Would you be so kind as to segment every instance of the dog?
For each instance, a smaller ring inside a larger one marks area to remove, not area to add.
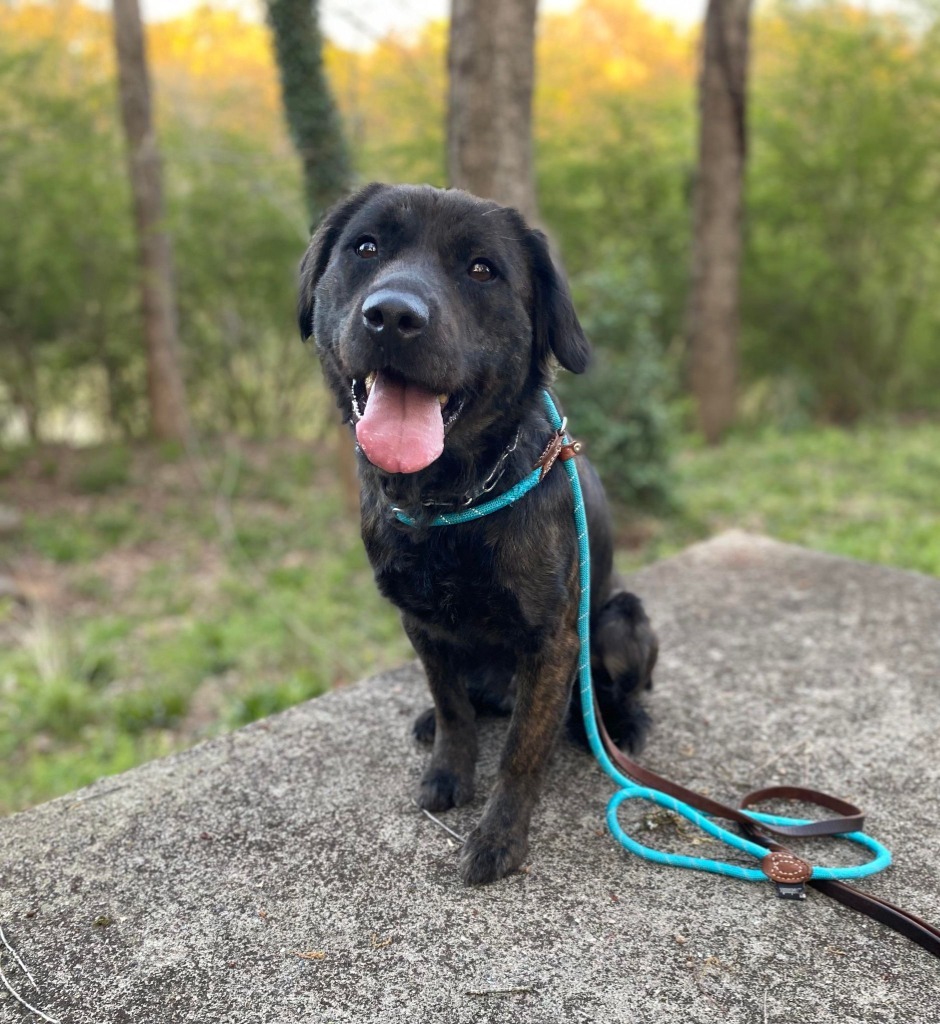
[[[588,367],[590,350],[563,276],[555,269],[545,235],[527,226],[519,212],[457,190],[372,183],[333,206],[315,232],[300,266],[299,324],[303,340],[313,337],[326,382],[355,433],[361,489],[361,533],[379,590],[399,608],[403,626],[425,669],[434,705],[414,723],[415,737],[434,745],[417,794],[421,808],[440,812],[473,800],[478,714],[511,714],[497,777],[478,824],[461,848],[458,867],[466,884],[489,883],[521,867],[527,855],[529,825],[552,750],[565,724],[575,740],[585,737],[575,680],[578,657],[578,549],[571,491],[565,470],[556,468],[525,496],[485,518],[442,528],[428,525],[433,516],[478,505],[505,492],[531,473],[553,433],[541,397],[559,366],[579,374]],[[636,749],[649,721],[638,697],[651,683],[659,645],[642,606],[613,573],[611,520],[602,486],[588,460],[578,457],[590,537],[592,673],[601,712],[615,741]],[[413,526],[399,520],[397,510],[412,518]]]

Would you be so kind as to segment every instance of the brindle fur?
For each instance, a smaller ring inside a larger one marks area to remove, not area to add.
[[[570,735],[584,740],[577,693],[571,695],[577,660],[577,549],[568,479],[559,465],[524,499],[484,519],[446,528],[403,526],[390,511],[396,505],[416,517],[459,508],[466,495],[475,493],[519,432],[491,498],[529,474],[552,432],[540,396],[553,377],[555,360],[574,373],[585,370],[590,353],[564,281],[553,267],[544,235],[527,227],[518,213],[458,191],[372,184],[332,208],[314,236],[301,266],[299,318],[303,338],[314,336],[326,379],[347,419],[352,419],[351,383],[379,369],[464,400],[462,410],[447,435],[443,454],[427,468],[411,474],[387,474],[359,455],[363,539],[380,591],[400,609],[403,625],[425,668],[435,707],[415,723],[415,735],[434,744],[417,796],[421,806],[438,812],[473,800],[478,713],[512,713],[497,778],[479,823],[461,850],[459,869],[467,884],[490,882],[521,866],[527,854],[529,824],[551,751],[568,715]],[[625,591],[612,569],[611,523],[602,487],[588,460],[578,457],[589,525],[592,566],[592,668],[607,725],[617,741],[638,746],[648,720],[637,698],[651,683],[657,643],[639,599]],[[383,288],[418,296],[430,313],[419,334],[369,331],[363,321],[363,302]],[[486,283],[469,278],[467,268],[478,259],[489,260],[497,275]],[[377,255],[363,260],[356,249],[364,235],[377,243]]]

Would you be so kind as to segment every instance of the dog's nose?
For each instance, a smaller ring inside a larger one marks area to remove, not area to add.
[[[380,289],[367,297],[363,304],[362,311],[363,324],[370,333],[386,336],[397,336],[403,340],[410,340],[419,336],[428,324],[429,312],[427,304],[418,296],[413,293],[394,289]]]

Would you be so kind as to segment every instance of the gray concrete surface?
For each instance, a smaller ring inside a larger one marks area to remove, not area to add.
[[[620,851],[603,829],[602,815],[612,787],[587,756],[566,747],[557,755],[533,830],[529,869],[486,889],[464,889],[455,872],[456,843],[415,808],[410,797],[426,755],[409,740],[409,721],[428,702],[418,667],[408,665],[183,753],[145,766],[0,822],[0,923],[42,990],[37,995],[6,952],[1,965],[18,990],[62,1024],[141,1022],[639,1022],[925,1022],[940,1019],[940,963],[896,934],[811,892],[804,904],[778,900],[769,886],[652,866]],[[805,782],[857,801],[869,811],[869,828],[894,849],[896,866],[862,885],[934,921],[939,920],[940,580],[825,556],[742,534],[729,534],[648,569],[633,579],[660,631],[663,653],[650,705],[657,723],[643,760],[653,768],[726,799],[761,784]],[[504,722],[485,725],[480,792],[475,805],[442,816],[460,834],[471,828],[494,770]],[[667,845],[678,842],[672,822],[639,807],[623,817]],[[0,999],[0,1021],[36,1020],[8,997]],[[690,837],[696,853],[718,853]]]

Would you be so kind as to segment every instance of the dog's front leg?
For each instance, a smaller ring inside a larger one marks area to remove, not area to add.
[[[474,778],[478,747],[475,711],[469,699],[465,679],[459,669],[458,653],[450,644],[431,638],[419,626],[405,618],[405,628],[424,666],[435,708],[434,744],[430,762],[421,780],[417,798],[421,807],[431,811],[443,811],[469,802],[474,796]]]
[[[578,637],[573,623],[566,623],[538,654],[520,656],[517,673],[517,696],[496,782],[486,804],[480,823],[467,839],[460,855],[459,873],[467,884],[484,884],[495,880],[520,867],[528,851],[528,832],[532,813],[540,792],[547,764],[566,716],[571,684],[578,661]]]

